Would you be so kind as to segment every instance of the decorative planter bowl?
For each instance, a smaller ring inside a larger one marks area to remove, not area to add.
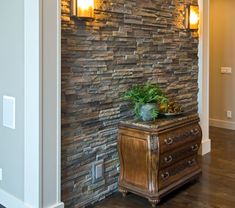
[[[151,121],[155,119],[152,117],[152,113],[153,111],[157,111],[157,105],[155,104],[149,103],[144,105],[143,105],[140,110],[140,115],[142,120],[145,121]]]

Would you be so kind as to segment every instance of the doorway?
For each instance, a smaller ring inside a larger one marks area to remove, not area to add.
[[[235,17],[234,9],[235,7],[235,1],[231,0],[210,0],[210,57],[210,103],[210,114],[210,126],[228,129],[235,130],[235,116],[232,114],[235,113],[235,90],[235,74],[233,73],[233,69],[235,65],[235,25],[232,21]]]

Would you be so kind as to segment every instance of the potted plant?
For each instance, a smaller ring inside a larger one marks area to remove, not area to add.
[[[134,108],[135,114],[137,118],[141,118],[143,121],[147,121],[154,120],[158,117],[158,107],[160,104],[168,102],[168,100],[165,96],[161,89],[156,85],[148,84],[144,84],[146,85],[135,85],[124,94],[124,99],[130,101],[134,104]]]

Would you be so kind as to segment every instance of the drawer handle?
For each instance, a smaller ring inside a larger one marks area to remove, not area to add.
[[[169,172],[164,172],[166,173],[162,173],[161,176],[163,180],[167,180],[165,179],[169,178],[170,175]]]
[[[167,145],[171,145],[173,143],[173,139],[171,138],[166,139],[164,140]]]
[[[173,159],[171,155],[167,156],[164,158],[164,160],[167,164],[168,163],[172,162]]]
[[[196,161],[197,160],[193,159],[189,161],[188,160],[188,164],[191,168],[194,164],[195,166]]]
[[[198,135],[200,131],[196,128],[194,130],[192,129],[191,131],[192,135],[196,136],[197,135]]]
[[[191,151],[197,151],[198,149],[199,148],[197,144],[193,145],[192,145],[191,149],[193,150]]]

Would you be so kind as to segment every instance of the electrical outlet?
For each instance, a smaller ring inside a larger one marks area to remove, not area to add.
[[[227,111],[227,118],[232,118],[232,111]]]
[[[116,189],[117,189],[118,185],[119,184],[115,183],[108,186],[108,191],[112,191]]]
[[[15,98],[13,97],[7,96],[3,96],[3,126],[11,129],[15,129]]]
[[[4,180],[3,179],[3,175],[2,168],[0,168],[0,181]]]
[[[98,161],[97,161],[93,163],[92,170],[93,183],[101,180],[104,178],[104,161],[102,160]]]

